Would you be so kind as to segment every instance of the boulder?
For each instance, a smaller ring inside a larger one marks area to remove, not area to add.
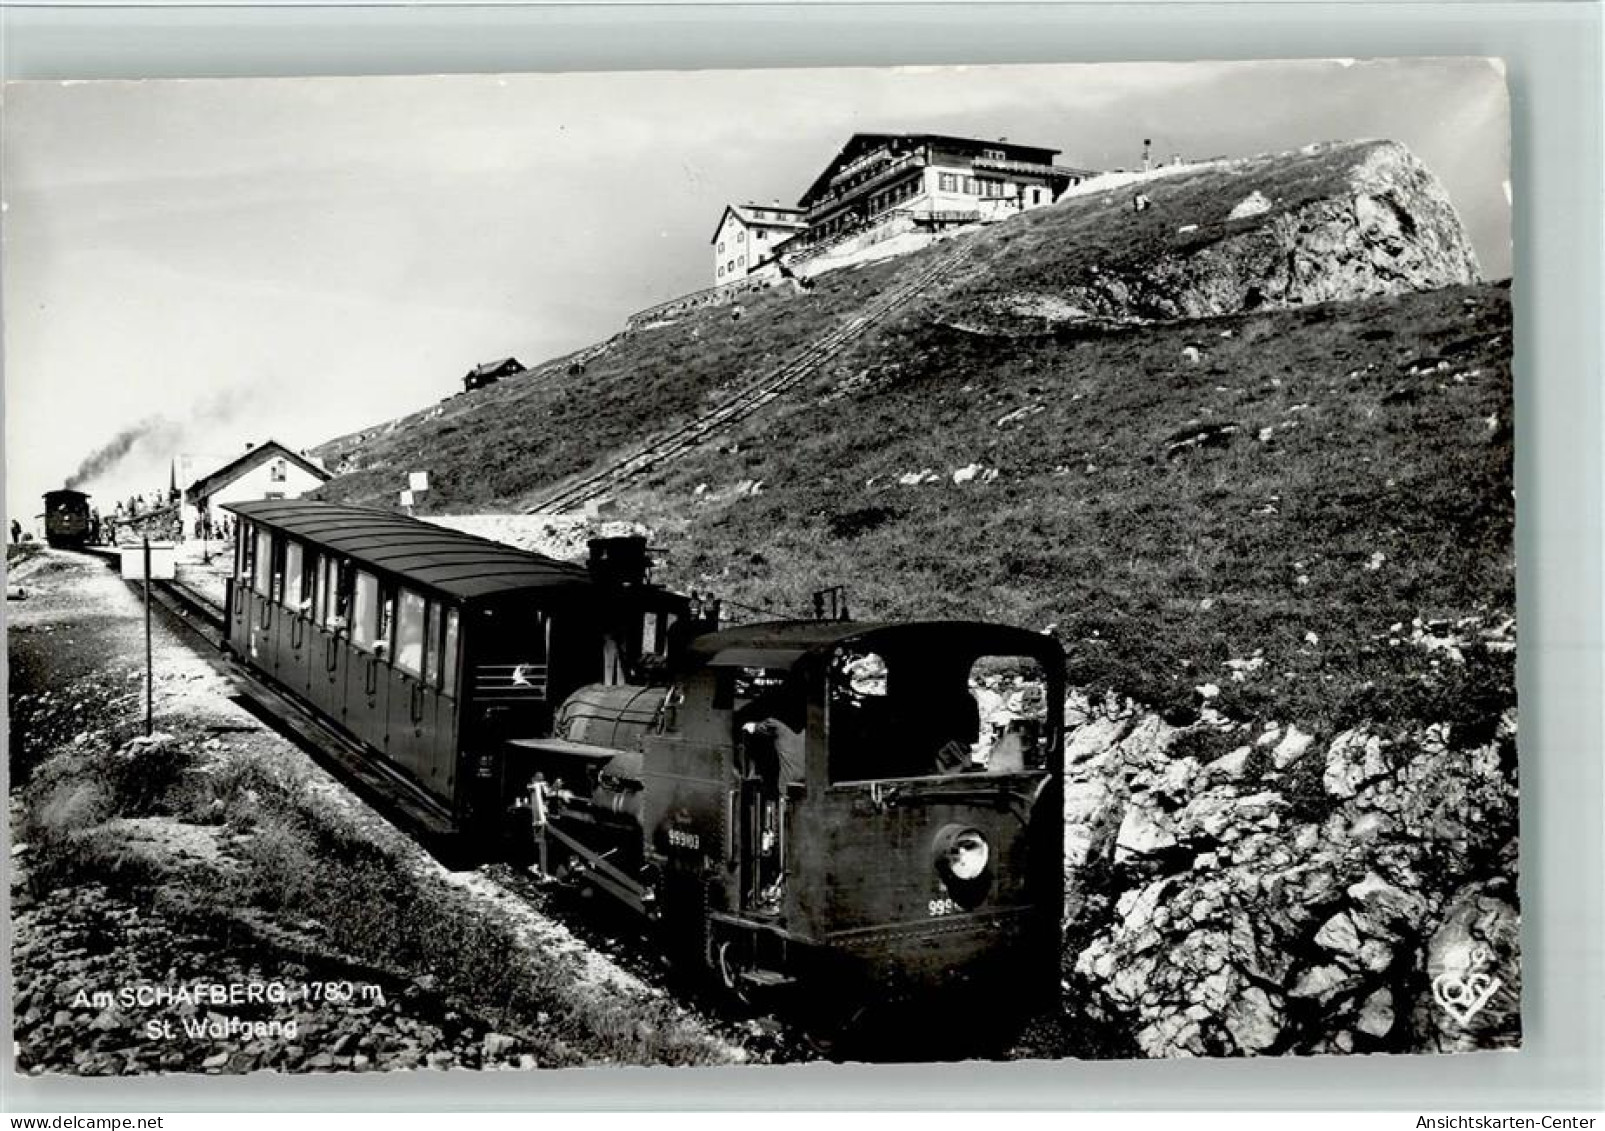
[[[1322,785],[1330,795],[1340,798],[1352,798],[1365,784],[1378,779],[1388,772],[1389,766],[1382,753],[1381,742],[1376,736],[1355,730],[1345,732],[1334,739],[1328,749]]]
[[[1285,1019],[1285,1012],[1279,1000],[1262,987],[1249,985],[1241,994],[1226,1013],[1222,1023],[1239,1050],[1247,1054],[1256,1054],[1266,1051],[1280,1039]]]
[[[1368,872],[1364,879],[1348,888],[1346,893],[1354,907],[1352,915],[1356,927],[1365,935],[1395,941],[1410,938],[1419,928],[1428,906],[1427,901],[1419,894],[1389,883],[1374,872]]]
[[[1176,845],[1177,840],[1165,816],[1148,800],[1135,799],[1126,809],[1115,839],[1114,860],[1121,862],[1134,856],[1149,856]]]
[[[1278,770],[1286,769],[1302,757],[1313,742],[1313,736],[1303,732],[1295,726],[1290,726],[1273,751],[1272,755],[1273,763]]]
[[[1378,1039],[1385,1037],[1392,1031],[1395,1021],[1392,991],[1384,987],[1375,991],[1366,998],[1357,1015],[1356,1028],[1361,1032]]]

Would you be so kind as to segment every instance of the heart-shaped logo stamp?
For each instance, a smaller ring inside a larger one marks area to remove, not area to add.
[[[1465,967],[1446,970],[1432,980],[1432,994],[1437,1003],[1463,1027],[1468,1025],[1502,986],[1502,980],[1477,968],[1489,961],[1490,955],[1486,947],[1479,947],[1472,951]]]

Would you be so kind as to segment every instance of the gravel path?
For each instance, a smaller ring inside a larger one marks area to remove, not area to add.
[[[283,922],[243,905],[198,918],[184,888],[224,881],[249,851],[251,833],[166,815],[106,815],[85,835],[113,838],[134,877],[158,875],[155,887],[112,874],[52,889],[28,882],[35,846],[13,843],[16,1048],[22,1070],[93,1075],[154,1072],[341,1071],[425,1067],[520,1068],[593,1062],[572,1037],[572,1019],[562,1038],[536,1042],[502,1031],[439,989],[437,978],[416,970],[370,967],[330,947],[317,923]],[[673,1024],[680,1050],[692,1045],[700,1062],[743,1062],[753,1054],[708,1023],[510,894],[486,874],[448,872],[288,741],[266,728],[234,699],[238,689],[158,617],[154,634],[156,741],[197,755],[199,773],[218,772],[236,758],[266,758],[288,770],[317,804],[336,812],[422,877],[441,878],[467,908],[513,926],[519,946],[568,972],[613,1026],[639,1012],[643,1024]],[[8,602],[14,799],[31,776],[48,776],[80,754],[136,749],[143,740],[143,610],[134,592],[98,560],[48,550],[22,564],[7,578],[28,596]],[[13,841],[19,840],[29,815],[13,802]]]

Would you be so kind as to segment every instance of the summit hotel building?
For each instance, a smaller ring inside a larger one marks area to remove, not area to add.
[[[727,206],[714,236],[715,286],[739,282],[770,261],[803,258],[857,237],[873,237],[880,228],[935,231],[961,225],[998,220],[1054,202],[1068,187],[1094,175],[1096,171],[1056,165],[1057,149],[932,134],[855,133],[809,187],[793,209],[753,203]]]

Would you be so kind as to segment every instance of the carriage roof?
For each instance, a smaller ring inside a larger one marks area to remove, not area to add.
[[[890,644],[920,648],[943,646],[1005,648],[1040,659],[1057,669],[1063,665],[1063,651],[1053,637],[1012,626],[978,621],[933,620],[905,622],[779,621],[745,625],[695,638],[691,646],[692,662],[711,667],[790,668],[806,656],[822,656],[847,643],[860,643],[872,649]]]
[[[522,590],[591,588],[595,583],[587,568],[396,513],[372,508],[300,499],[251,501],[227,504],[225,508],[252,522],[277,530],[424,587],[464,599],[498,596]]]

